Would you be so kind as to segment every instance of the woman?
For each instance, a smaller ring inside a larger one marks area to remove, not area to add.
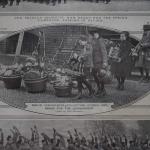
[[[112,69],[113,73],[115,76],[118,82],[117,89],[120,90],[124,90],[124,84],[125,80],[130,73],[131,73],[132,65],[132,60],[130,55],[132,46],[129,39],[129,33],[127,31],[123,31],[120,36],[121,43],[120,44],[120,48],[118,54],[118,60],[112,64]]]

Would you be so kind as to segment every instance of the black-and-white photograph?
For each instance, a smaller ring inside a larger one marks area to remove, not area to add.
[[[9,12],[34,11],[94,11],[92,12],[97,11],[149,11],[150,9],[150,1],[148,0],[1,0],[0,3],[0,11],[3,12]]]
[[[62,150],[74,150],[72,149],[81,150],[97,150],[101,149],[106,150],[110,149],[111,150],[136,150],[134,149],[143,150],[150,150],[150,130],[149,128],[150,124],[150,120],[122,120],[124,121],[118,120],[92,120],[90,121],[78,120],[22,120],[0,120],[0,146],[1,150],[49,150],[53,149]]]
[[[111,103],[113,108],[117,108],[117,107],[132,103],[140,99],[150,91],[150,78],[149,74],[150,64],[150,55],[149,51],[150,45],[150,25],[143,24],[143,37],[139,40],[133,36],[132,37],[128,31],[122,31],[110,30],[105,28],[101,28],[85,26],[69,25],[51,26],[41,27],[16,33],[1,40],[0,45],[0,96],[2,101],[12,106],[22,108],[26,108],[26,103]]]

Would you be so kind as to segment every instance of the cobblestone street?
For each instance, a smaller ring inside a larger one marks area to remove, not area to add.
[[[0,90],[1,100],[6,103],[13,106],[23,108],[25,107],[25,103],[114,103],[114,105],[113,107],[121,106],[127,104],[134,101],[139,98],[145,94],[149,91],[150,91],[150,84],[148,83],[140,83],[137,81],[133,81],[129,80],[127,81],[126,82],[126,89],[123,91],[119,91],[115,89],[116,83],[116,81],[113,81],[113,83],[106,86],[107,94],[105,97],[96,97],[90,98],[86,96],[87,92],[85,89],[83,93],[84,94],[84,98],[78,100],[74,99],[75,95],[77,94],[77,90],[73,90],[73,95],[74,96],[65,98],[57,97],[54,94],[53,88],[52,87],[48,85],[47,87],[47,91],[45,93],[37,94],[28,93],[23,86],[20,90],[9,90],[4,88],[3,82],[0,82]]]

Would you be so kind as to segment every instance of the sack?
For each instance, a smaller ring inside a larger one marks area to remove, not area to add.
[[[106,68],[108,69],[101,69],[99,74],[99,78],[101,82],[102,81],[106,84],[110,84],[112,81],[113,77],[111,72],[110,69]]]

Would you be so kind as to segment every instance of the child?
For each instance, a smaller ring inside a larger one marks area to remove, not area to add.
[[[89,96],[92,96],[93,94],[93,90],[91,84],[88,82],[87,77],[87,70],[89,70],[91,63],[89,66],[89,62],[88,59],[89,53],[87,49],[88,48],[87,43],[88,43],[87,41],[87,37],[85,36],[81,36],[79,42],[80,47],[81,45],[80,54],[79,56],[77,53],[74,53],[72,58],[70,60],[70,65],[72,70],[77,71],[81,74],[78,76],[76,76],[76,79],[78,83],[78,92],[77,99],[81,99],[82,98],[82,94],[83,84],[86,86],[89,92]]]

